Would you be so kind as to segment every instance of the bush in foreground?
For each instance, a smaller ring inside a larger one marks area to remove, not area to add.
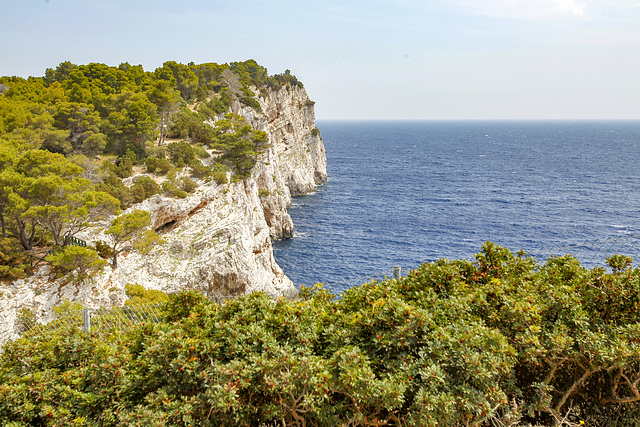
[[[172,295],[164,307],[165,321],[111,334],[52,333],[6,345],[0,370],[0,422],[4,425],[173,425],[357,426],[550,425],[637,426],[640,376],[640,326],[637,310],[640,299],[640,269],[629,268],[626,261],[612,257],[613,274],[601,268],[586,270],[572,257],[555,258],[542,265],[488,243],[472,262],[443,260],[423,265],[400,280],[368,283],[345,292],[339,300],[320,287],[303,288],[297,301],[275,300],[261,294],[247,295],[218,306],[193,291]]]

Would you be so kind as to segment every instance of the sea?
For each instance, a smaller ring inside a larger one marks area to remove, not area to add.
[[[640,245],[634,246],[640,231],[640,121],[317,121],[327,153],[328,182],[314,193],[294,198],[290,210],[295,229],[293,238],[274,242],[275,259],[296,286],[320,283],[338,292],[371,279],[391,276],[393,267],[401,267],[403,274],[425,262],[432,262],[440,258],[472,260],[484,242],[491,241],[515,252],[521,250],[535,255],[542,263],[547,255],[571,253],[585,264],[604,262],[603,244],[610,251],[617,251],[616,245],[628,244],[640,259]]]

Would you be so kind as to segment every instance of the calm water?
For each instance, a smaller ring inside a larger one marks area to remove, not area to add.
[[[440,258],[471,258],[484,241],[490,240],[513,250],[534,251],[557,245],[640,233],[640,122],[321,122],[317,124],[321,130],[327,153],[329,182],[314,194],[296,198],[290,210],[296,229],[294,238],[274,243],[276,259],[295,284],[359,282],[362,277],[389,273],[393,265],[409,268]]]

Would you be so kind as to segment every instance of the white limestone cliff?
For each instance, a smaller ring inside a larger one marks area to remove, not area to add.
[[[286,85],[278,91],[268,90],[258,100],[263,111],[259,112],[236,101],[232,106],[232,111],[243,116],[253,128],[267,132],[270,147],[260,155],[250,177],[241,182],[218,184],[214,181],[200,182],[197,190],[184,199],[174,199],[157,195],[131,208],[148,210],[151,214],[153,226],[165,240],[145,256],[134,252],[120,255],[117,269],[107,267],[96,277],[79,285],[64,279],[55,280],[48,266],[42,267],[31,277],[0,287],[0,343],[16,336],[16,313],[23,308],[31,309],[40,319],[51,318],[51,308],[65,300],[78,301],[91,308],[122,305],[126,297],[124,291],[126,284],[133,283],[171,293],[188,288],[201,290],[209,295],[235,295],[259,290],[273,296],[294,296],[297,290],[275,261],[271,243],[273,239],[285,238],[293,236],[293,224],[287,210],[292,196],[311,192],[326,181],[326,158],[323,144],[316,128],[313,105],[303,87]],[[83,236],[90,243],[102,237],[96,230]]]

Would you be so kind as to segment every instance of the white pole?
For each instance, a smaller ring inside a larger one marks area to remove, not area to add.
[[[88,334],[91,326],[90,323],[90,309],[83,309],[83,316],[84,332]]]

